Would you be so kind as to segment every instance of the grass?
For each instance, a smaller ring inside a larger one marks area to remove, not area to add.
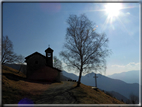
[[[99,90],[93,90],[91,86],[87,86],[83,84],[80,84],[80,87],[76,87],[77,83],[75,82],[64,81],[60,83],[44,84],[40,83],[36,83],[30,82],[25,80],[26,76],[22,73],[18,73],[18,71],[9,67],[3,66],[2,67],[2,103],[5,104],[17,104],[20,100],[24,98],[28,98],[32,100],[36,104],[45,104],[49,103],[60,104],[72,104],[70,103],[77,104],[124,104],[123,102],[116,99],[106,94],[98,89]],[[18,79],[14,79],[17,78],[18,76]]]
[[[73,90],[71,90],[76,97],[77,101],[78,99],[79,104],[124,104],[123,102],[116,99],[106,94],[100,90],[99,89],[97,90],[93,90],[91,86],[87,86],[83,84],[80,84],[80,87],[78,87]]]
[[[5,104],[16,104],[22,99],[26,97],[27,98],[28,98],[32,99],[34,96],[39,95],[49,87],[49,84],[32,83],[32,82],[25,81],[26,76],[22,73],[18,73],[18,71],[9,67],[3,66],[2,67],[2,103]],[[17,76],[20,78],[15,80],[15,78],[13,77],[17,77]]]

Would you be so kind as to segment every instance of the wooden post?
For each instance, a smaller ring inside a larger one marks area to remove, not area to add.
[[[95,86],[97,89],[97,78],[99,77],[96,76],[96,72],[94,77],[95,79]]]

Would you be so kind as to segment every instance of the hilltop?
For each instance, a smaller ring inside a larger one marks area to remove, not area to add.
[[[75,82],[66,81],[62,81],[59,83],[41,83],[26,81],[26,77],[23,73],[11,68],[6,66],[2,66],[2,103],[5,104],[17,104],[21,99],[26,98],[31,99],[34,103],[35,104],[124,104],[124,103],[106,94],[102,91],[98,89],[99,90],[93,90],[91,86],[88,86],[83,84],[82,83],[80,87],[75,87],[77,83]]]
[[[138,97],[139,95],[139,84],[137,83],[127,83],[121,80],[117,79],[113,79],[103,75],[99,74],[97,74],[97,87],[102,90],[112,93],[113,93],[114,97],[120,100],[123,100],[125,103],[129,98],[130,94],[132,93],[136,96]],[[96,74],[92,72],[93,73],[89,73],[84,76],[83,75],[81,79],[81,83],[82,83],[88,86],[94,86],[95,82],[94,77],[92,77]],[[74,80],[78,80],[78,76],[74,74],[65,72],[66,71],[63,71],[63,75],[67,77],[69,77]]]

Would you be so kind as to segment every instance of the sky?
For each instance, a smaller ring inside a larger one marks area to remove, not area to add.
[[[109,41],[108,45],[112,52],[110,56],[106,58],[107,63],[107,67],[105,75],[111,75],[115,73],[119,73],[134,70],[139,70],[140,68],[140,28],[140,3],[118,3],[114,4],[106,3],[45,3],[33,3],[35,2],[28,3],[24,3],[3,3],[2,6],[2,35],[6,37],[6,34],[13,43],[14,52],[22,55],[25,57],[37,51],[45,56],[45,50],[50,46],[54,51],[53,55],[58,57],[60,60],[59,54],[63,49],[63,45],[65,42],[66,29],[69,25],[65,22],[68,19],[69,15],[74,14],[78,16],[84,13],[91,21],[95,23],[95,31],[100,34],[104,33],[108,36]],[[71,73],[75,71],[69,71],[64,68],[65,72],[66,71]],[[63,62],[63,67],[65,64]],[[75,74],[78,75],[79,73]]]

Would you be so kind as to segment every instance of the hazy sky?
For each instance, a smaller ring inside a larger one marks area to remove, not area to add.
[[[139,18],[140,12],[140,3],[122,3],[118,4],[98,3],[3,3],[2,7],[3,15],[2,14],[3,22],[3,36],[8,35],[9,39],[13,42],[14,50],[15,53],[20,54],[26,57],[27,56],[37,51],[38,52],[45,55],[45,49],[47,49],[49,44],[54,51],[53,55],[59,57],[59,53],[63,50],[63,45],[65,42],[65,38],[67,25],[66,21],[70,14],[80,15],[85,13],[88,18],[96,24],[96,33],[105,33],[109,39],[109,47],[112,51],[112,54],[107,59],[107,66],[106,75],[110,75],[110,74],[133,70],[139,70],[140,63],[139,60],[139,46],[140,40],[139,36],[140,26],[140,16]]]

